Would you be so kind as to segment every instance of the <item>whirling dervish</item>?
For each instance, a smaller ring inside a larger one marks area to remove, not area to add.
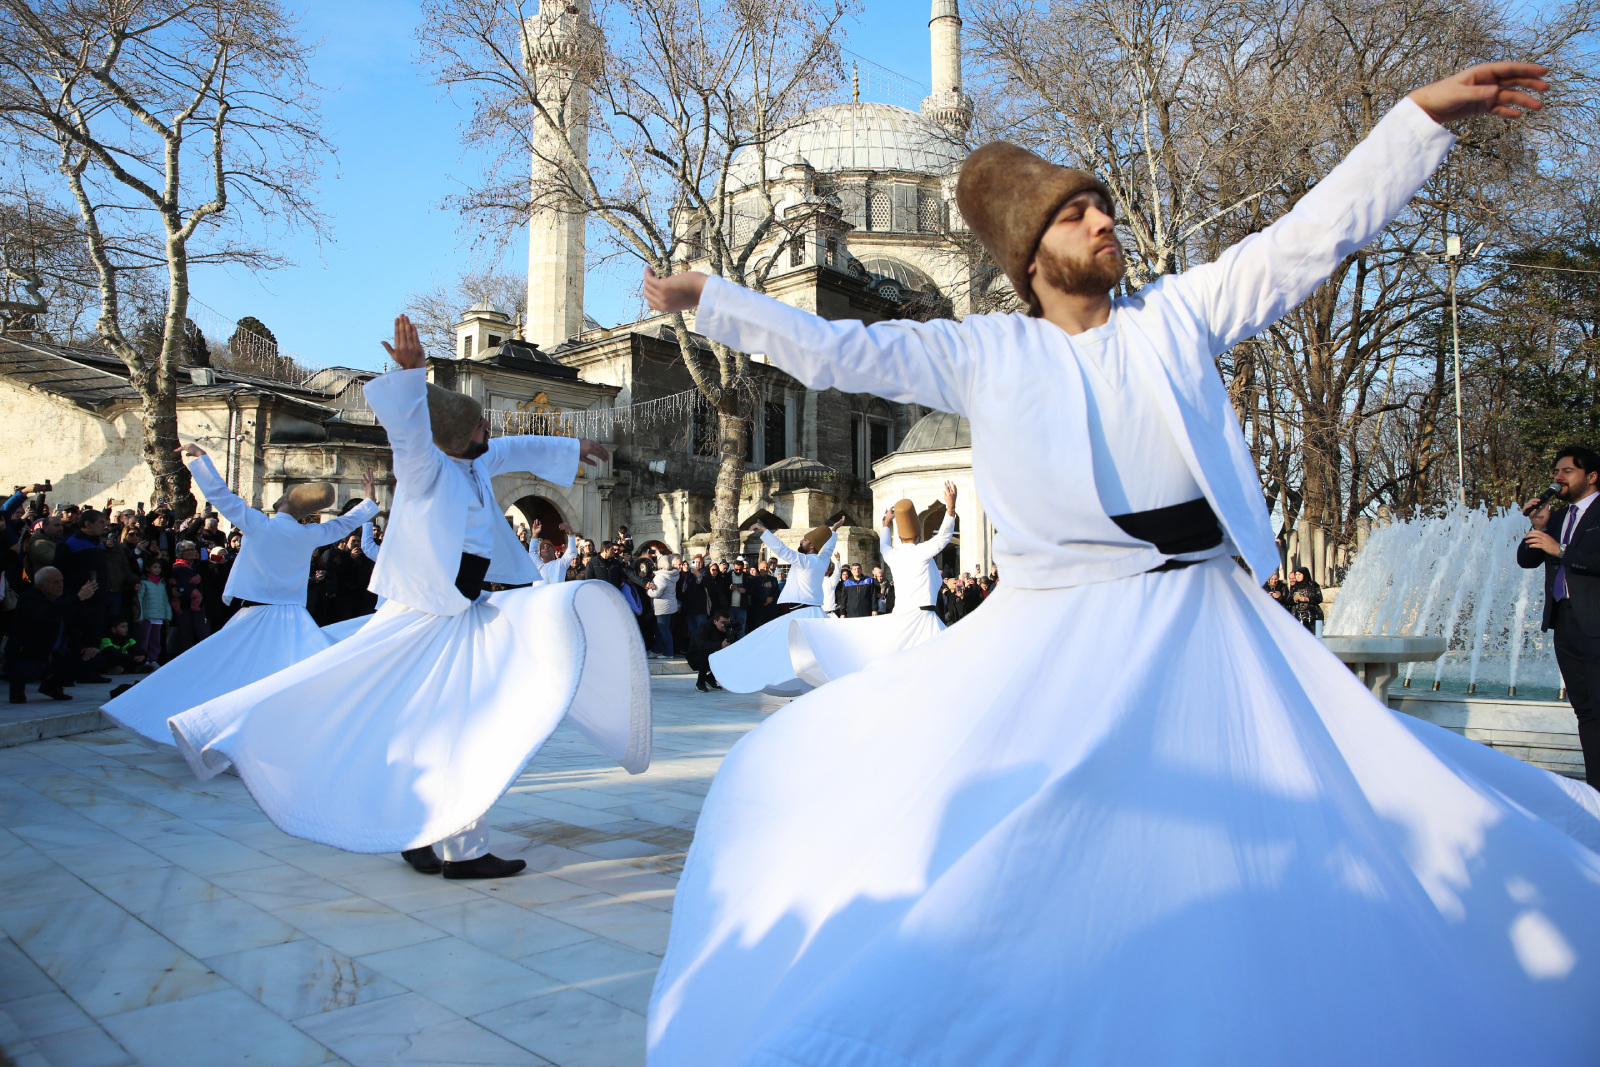
[[[759,523],[751,526],[774,557],[790,566],[777,602],[778,615],[709,657],[710,670],[724,689],[741,693],[763,692],[779,696],[796,696],[812,687],[798,679],[792,665],[789,644],[789,625],[796,618],[823,618],[823,579],[837,541],[837,527],[845,521],[842,517],[832,526],[820,525],[801,537],[798,550],[789,547]]]
[[[571,485],[581,462],[604,462],[610,453],[594,441],[534,435],[489,438],[489,425],[476,399],[429,384],[416,328],[401,315],[389,351],[400,367],[367,383],[365,393],[393,448],[396,487],[392,511],[370,587],[387,601],[354,635],[286,671],[189,711],[172,722],[181,749],[201,778],[233,764],[261,808],[285,832],[354,852],[400,852],[416,870],[452,878],[487,878],[517,873],[526,864],[488,853],[486,813],[565,716],[599,749],[635,774],[649,766],[651,742],[648,675],[640,633],[626,602],[607,582],[545,583],[501,513],[490,480],[499,473],[528,472],[559,485]],[[519,587],[484,593],[486,581]]]
[[[955,534],[957,489],[947,480],[943,490],[944,518],[932,538],[921,540],[921,524],[913,501],[901,499],[883,514],[880,554],[894,581],[897,593],[893,610],[887,614],[850,618],[797,619],[791,624],[790,641],[791,662],[800,680],[815,687],[855,672],[884,657],[928,641],[946,630],[934,607],[942,579],[935,558],[949,545]],[[892,544],[897,531],[900,544]]]
[[[219,631],[195,645],[102,707],[104,712],[121,725],[150,741],[170,745],[175,742],[167,720],[183,711],[268,676],[327,648],[331,642],[306,609],[306,585],[313,553],[320,547],[342,540],[377,512],[372,471],[363,477],[363,501],[343,515],[322,523],[304,524],[303,520],[332,505],[336,491],[330,482],[294,485],[275,505],[270,516],[252,507],[229,489],[202,448],[192,443],[179,448],[202,495],[244,536],[223,591],[224,603],[239,603],[240,608]]]
[[[560,530],[566,534],[565,552],[558,552],[555,543],[541,538],[542,520],[534,519],[530,526],[529,554],[534,561],[542,580],[551,583],[566,582],[568,570],[577,554],[577,539],[567,522],[560,523]]]
[[[1593,790],[1381,705],[1357,678],[1257,585],[1279,562],[1257,471],[1213,358],[1293,310],[1339,263],[1379,235],[1437,169],[1456,139],[1442,123],[1537,108],[1545,67],[1513,62],[1477,65],[1402,98],[1338,166],[1276,222],[1198,266],[1113,298],[1125,270],[1109,189],[1096,178],[997,141],[967,158],[956,188],[961,217],[1003,270],[1028,312],[920,322],[833,322],[697,272],[645,279],[651,308],[696,312],[697,333],[766,358],[810,388],[872,393],[965,416],[971,423],[973,470],[1005,581],[962,625],[787,704],[738,741],[715,776],[679,886],[647,1024],[651,1067],[866,1067],[1269,1064],[1593,1065],[1600,1042],[1600,804]]]

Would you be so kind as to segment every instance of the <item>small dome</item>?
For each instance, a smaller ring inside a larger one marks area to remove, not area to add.
[[[818,481],[834,481],[837,477],[837,471],[817,460],[801,456],[791,456],[769,465],[757,472],[757,477],[787,481],[813,480]]]
[[[468,315],[476,313],[486,314],[509,320],[509,314],[486,298],[474,304],[468,311]]]
[[[902,453],[939,450],[971,447],[971,433],[969,420],[955,414],[935,411],[924,416],[909,430],[897,451]]]
[[[923,292],[934,291],[937,287],[930,277],[919,269],[898,259],[880,256],[864,258],[860,261],[863,268],[869,273],[898,283],[902,289]]]
[[[824,106],[806,113],[792,127],[775,137],[766,147],[768,181],[778,181],[785,166],[806,163],[820,173],[830,174],[851,171],[897,171],[931,175],[949,174],[966,156],[965,148],[948,129],[912,110],[882,103],[860,102]],[[730,168],[729,183],[732,189],[748,188],[757,182],[758,155],[752,147],[742,148]]]

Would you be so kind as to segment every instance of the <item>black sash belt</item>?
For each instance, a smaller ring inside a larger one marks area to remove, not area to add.
[[[234,603],[238,609],[242,609],[257,606],[268,606],[260,602],[249,600],[235,598]]]
[[[454,584],[460,593],[470,601],[476,600],[484,587],[484,580],[491,561],[484,557],[463,553]]]
[[[1223,537],[1219,521],[1206,498],[1199,498],[1181,504],[1110,517],[1130,537],[1151,543],[1164,555],[1174,555],[1208,550],[1221,544]],[[1151,570],[1158,571],[1181,569],[1200,561],[1185,561],[1172,559]]]
[[[938,608],[934,605],[926,605],[924,606],[919,606],[918,610],[930,612],[936,612]]]

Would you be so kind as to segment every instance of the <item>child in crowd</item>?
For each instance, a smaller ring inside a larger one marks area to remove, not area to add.
[[[163,578],[163,566],[158,556],[144,560],[144,576],[139,584],[137,595],[140,617],[138,625],[138,638],[148,664],[153,667],[158,666],[161,660],[162,639],[164,624],[171,619],[171,607]]]
[[[127,619],[119,615],[112,616],[108,624],[106,636],[102,638],[100,646],[108,668],[120,668],[126,673],[148,673],[155,669],[147,664],[147,654],[140,648],[138,640],[130,635],[130,626]]]

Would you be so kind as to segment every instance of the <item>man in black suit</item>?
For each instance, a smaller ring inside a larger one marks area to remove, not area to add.
[[[1600,518],[1590,506],[1595,500],[1600,473],[1600,455],[1583,446],[1568,446],[1557,454],[1551,480],[1561,487],[1557,495],[1568,506],[1556,514],[1557,524],[1553,533],[1544,529],[1552,516],[1547,505],[1533,515],[1533,528],[1518,547],[1517,560],[1522,568],[1545,567],[1545,602],[1541,629],[1554,631],[1554,646],[1557,662],[1576,716],[1588,783],[1600,786],[1600,690]]]

